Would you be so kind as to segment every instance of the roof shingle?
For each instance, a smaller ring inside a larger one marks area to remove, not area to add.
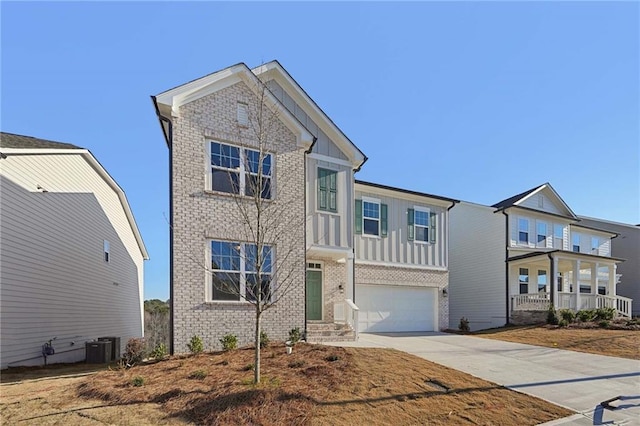
[[[5,148],[39,149],[84,149],[72,144],[59,142],[37,138],[29,136],[20,135],[4,132],[0,132],[0,147]]]

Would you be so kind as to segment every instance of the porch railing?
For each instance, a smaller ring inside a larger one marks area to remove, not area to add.
[[[557,299],[555,305],[557,309],[568,309],[576,311],[586,309],[609,308],[616,309],[618,315],[631,318],[632,308],[632,299],[620,296],[611,296],[587,294],[580,294],[579,303],[575,293],[556,293]],[[523,294],[512,296],[512,307],[513,311],[530,310],[534,311],[547,310],[550,305],[550,298],[549,294],[545,292],[539,293]]]
[[[355,337],[357,341],[358,337],[358,315],[359,309],[351,299],[347,299],[342,301],[336,302],[334,304],[334,322],[339,323],[348,324],[355,332]]]

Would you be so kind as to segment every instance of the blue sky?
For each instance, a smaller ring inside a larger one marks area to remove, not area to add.
[[[145,267],[145,298],[168,298],[168,153],[149,96],[241,61],[252,67],[276,58],[370,160],[356,178],[490,205],[548,180],[576,213],[635,224],[640,223],[640,131],[639,2],[309,3],[106,3],[31,3],[1,2],[1,130],[67,142],[88,148],[125,190],[151,257]]]

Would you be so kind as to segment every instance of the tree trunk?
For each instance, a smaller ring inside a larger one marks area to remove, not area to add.
[[[259,303],[256,306],[256,312],[255,335],[255,346],[254,369],[254,384],[260,383],[260,369],[261,351],[260,342],[261,320],[261,311]]]

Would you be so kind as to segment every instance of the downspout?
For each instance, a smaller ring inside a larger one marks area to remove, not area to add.
[[[357,305],[356,284],[356,265],[355,242],[355,228],[352,222],[352,249],[353,261],[352,263],[353,289],[352,293],[353,297],[353,303]],[[369,158],[365,155],[363,160],[357,168],[353,170],[353,177],[354,183],[352,191],[352,199],[355,203],[355,174],[360,171],[362,167]],[[356,329],[356,336],[358,336],[358,325],[357,323],[353,325]],[[355,217],[355,213],[351,216]],[[348,220],[351,218],[347,218]]]
[[[174,355],[174,307],[175,303],[174,294],[174,279],[173,266],[174,262],[173,239],[173,151],[172,147],[173,141],[173,132],[172,123],[170,119],[162,115],[158,107],[157,101],[155,96],[151,96],[152,101],[158,117],[160,121],[161,128],[165,137],[169,150],[169,158],[168,160],[169,166],[169,238],[170,242],[169,247],[170,263],[169,267],[170,271],[169,285],[170,285],[169,305],[170,309],[169,326],[169,354]],[[162,122],[167,123],[167,130],[166,132]]]
[[[304,159],[303,163],[305,184],[304,187],[304,252],[305,250],[304,259],[304,272],[305,274],[304,283],[304,336],[306,341],[307,331],[307,319],[306,312],[307,314],[306,295],[306,283],[307,257],[307,231],[306,227],[307,221],[307,206],[308,200],[307,195],[307,155],[312,153],[313,148],[317,141],[317,137],[314,136],[313,141],[308,150],[304,150]]]
[[[509,255],[509,243],[508,245],[509,237],[509,220],[508,213],[504,210],[501,211],[505,217],[505,279],[506,313],[506,325],[510,325],[510,313],[509,304],[510,294],[509,271],[509,261],[508,263]]]

